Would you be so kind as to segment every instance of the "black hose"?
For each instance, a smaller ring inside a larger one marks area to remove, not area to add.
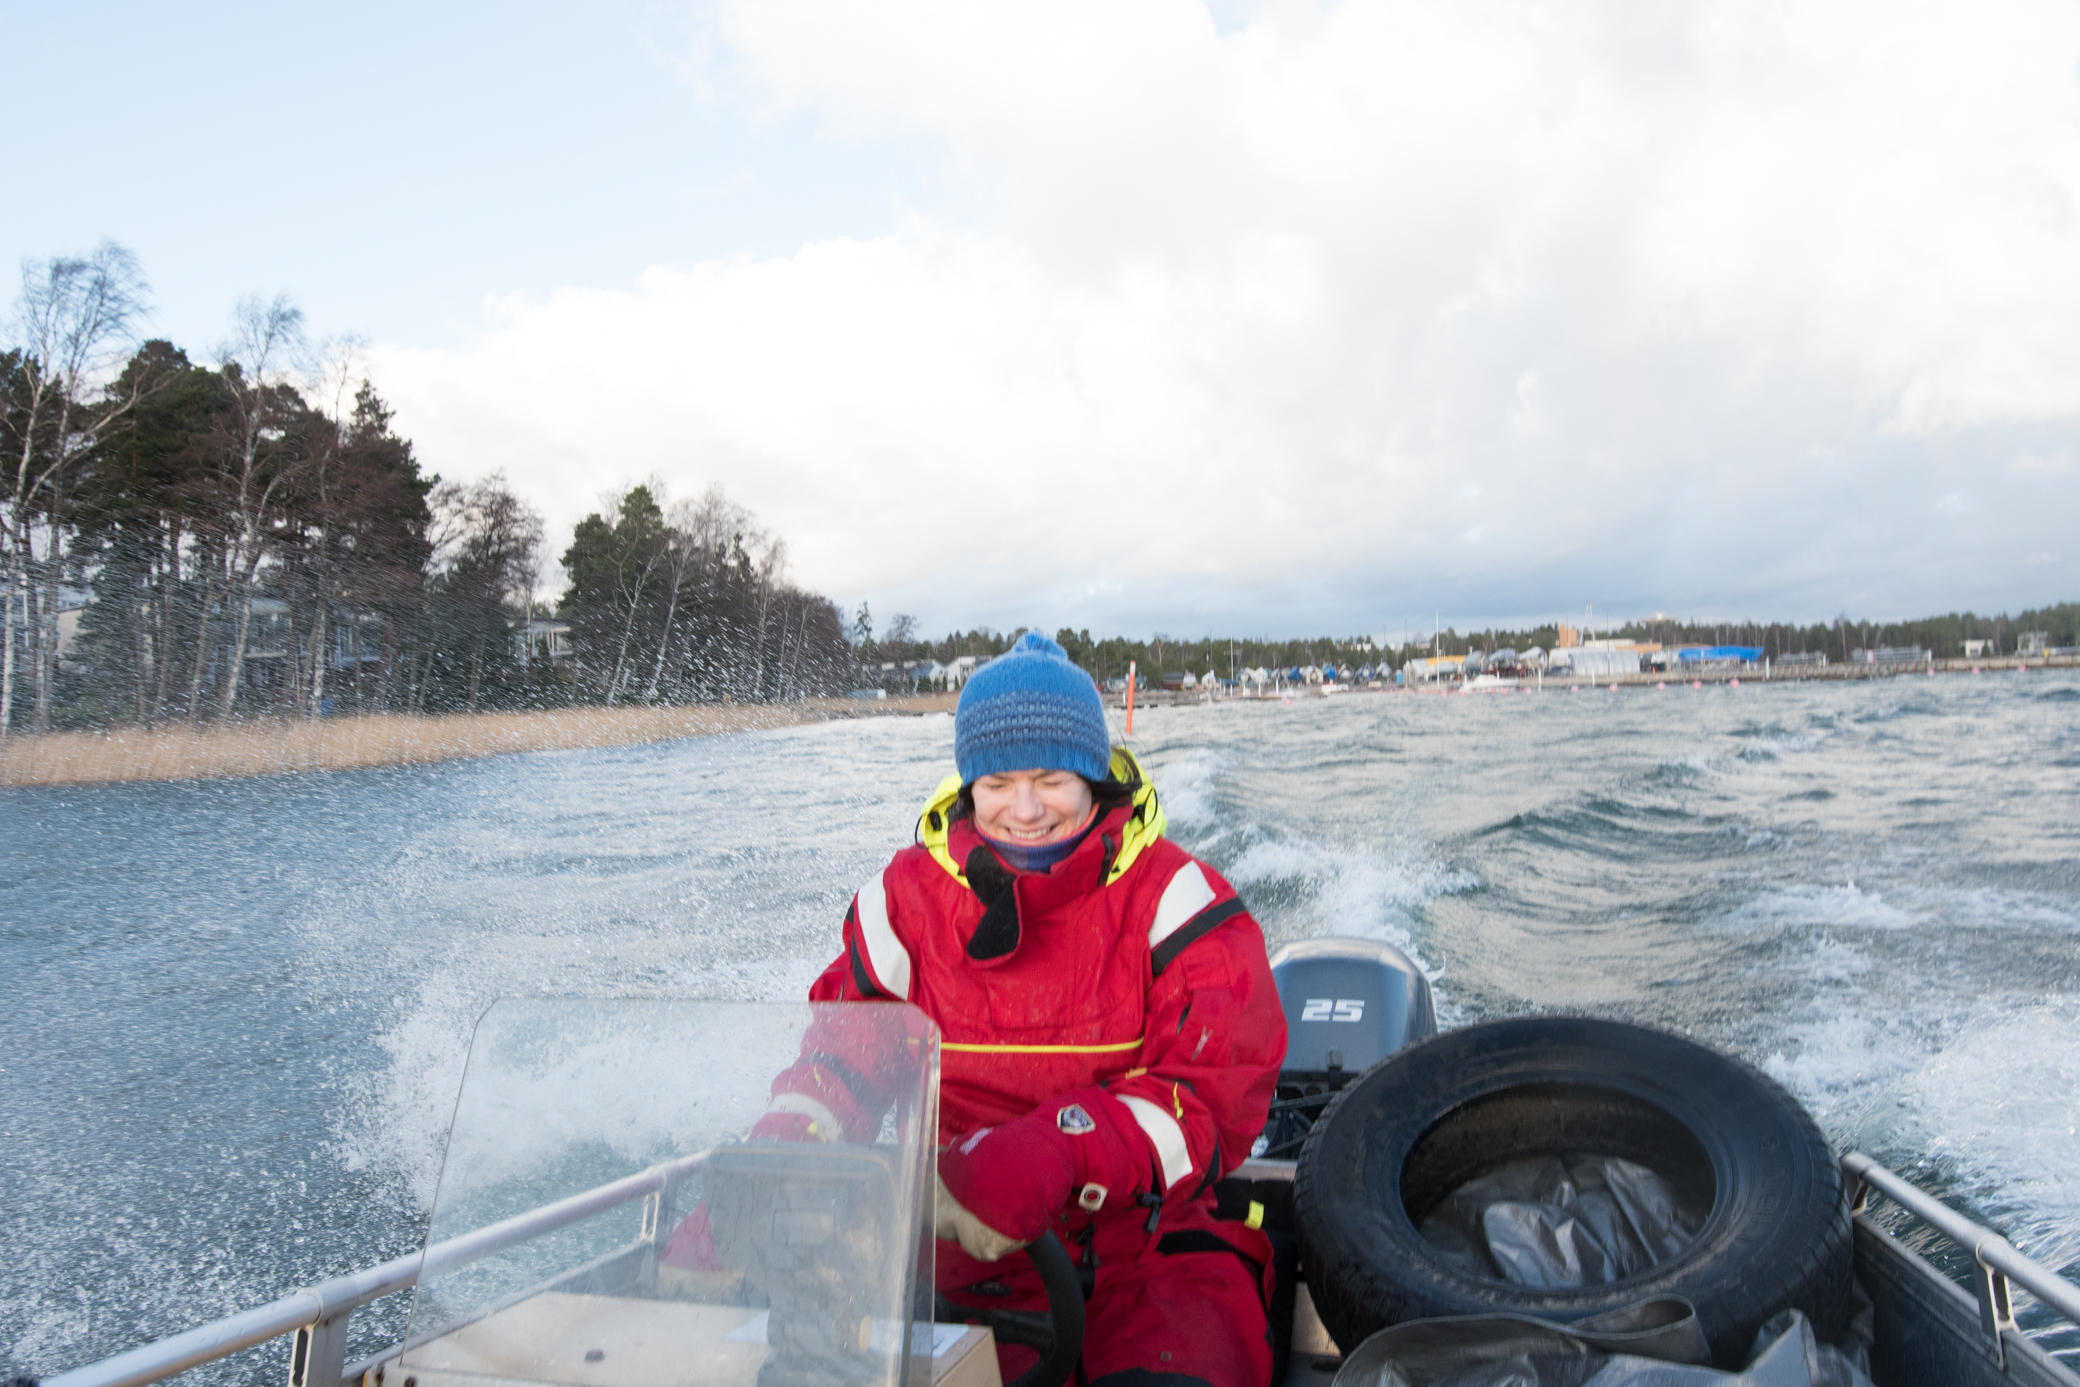
[[[1026,1249],[1047,1291],[1054,1331],[1052,1345],[1043,1351],[1041,1361],[1007,1387],[1062,1387],[1073,1377],[1081,1354],[1085,1328],[1085,1310],[1081,1282],[1059,1237],[1051,1229]]]
[[[990,1310],[954,1304],[941,1296],[935,1297],[935,1317],[946,1322],[971,1322],[990,1327],[999,1342],[1019,1344],[1040,1351],[1040,1361],[1004,1387],[1063,1387],[1073,1376],[1081,1354],[1085,1328],[1085,1309],[1081,1281],[1059,1237],[1051,1229],[1025,1249],[1040,1277],[1048,1299],[1047,1315],[1015,1310]]]

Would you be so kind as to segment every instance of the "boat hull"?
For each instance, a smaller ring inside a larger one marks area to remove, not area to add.
[[[2080,1378],[2016,1329],[2001,1332],[2006,1369],[1995,1362],[1976,1300],[1918,1255],[1860,1214],[1853,1222],[1856,1276],[1874,1306],[1873,1380],[1882,1387],[2080,1387]]]

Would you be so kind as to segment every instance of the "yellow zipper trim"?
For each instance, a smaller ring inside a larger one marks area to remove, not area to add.
[[[942,1051],[973,1053],[1065,1054],[1115,1053],[1139,1049],[1144,1042],[1141,1038],[1122,1042],[1089,1045],[1055,1044],[1021,1045],[942,1042],[940,1047]]]

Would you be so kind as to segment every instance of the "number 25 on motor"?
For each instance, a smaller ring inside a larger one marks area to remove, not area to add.
[[[1301,1021],[1306,1022],[1330,1021],[1343,1022],[1359,1022],[1362,1018],[1364,1003],[1362,999],[1323,999],[1305,999]]]

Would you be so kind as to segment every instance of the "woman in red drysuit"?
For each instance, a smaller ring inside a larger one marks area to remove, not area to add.
[[[812,1001],[907,1000],[934,1018],[942,1034],[937,1283],[950,1300],[985,1308],[1044,1308],[1039,1279],[1020,1248],[1052,1227],[1086,1273],[1089,1296],[1081,1377],[1095,1387],[1267,1387],[1273,1362],[1265,1312],[1271,1244],[1259,1230],[1214,1218],[1213,1183],[1240,1163],[1265,1122],[1285,1044],[1285,1026],[1260,930],[1224,879],[1167,839],[1153,789],[1132,754],[1111,748],[1097,689],[1054,642],[1032,632],[967,682],[956,713],[956,776],[948,777],[920,817],[917,840],[858,891],[844,921],[842,952],[811,988]],[[849,1093],[858,1078],[807,1063],[776,1087],[775,1113],[786,1112],[806,1135],[847,1134],[872,1108]],[[1034,1361],[1030,1349],[999,1348],[1006,1379]]]

